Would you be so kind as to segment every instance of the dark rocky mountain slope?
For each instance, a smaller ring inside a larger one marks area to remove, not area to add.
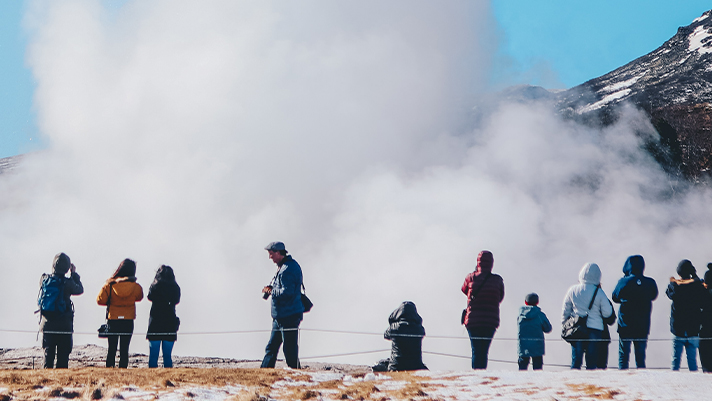
[[[680,27],[674,36],[657,49],[609,73],[562,92],[556,93],[558,109],[565,115],[592,124],[610,124],[616,120],[623,104],[632,104],[646,112],[661,138],[661,143],[649,148],[658,161],[669,171],[678,173],[692,181],[710,181],[712,169],[712,9],[685,27]]]

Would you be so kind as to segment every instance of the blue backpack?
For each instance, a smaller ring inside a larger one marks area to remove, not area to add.
[[[66,278],[51,274],[43,274],[41,280],[40,290],[37,301],[39,309],[38,312],[46,316],[59,315],[67,312],[68,308],[64,295],[65,279]]]

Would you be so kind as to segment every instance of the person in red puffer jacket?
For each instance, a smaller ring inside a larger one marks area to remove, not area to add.
[[[468,303],[463,318],[463,323],[467,328],[471,342],[472,354],[472,369],[486,369],[488,360],[488,351],[494,334],[500,323],[499,306],[504,297],[504,286],[502,277],[492,273],[494,258],[490,251],[483,250],[479,254],[477,260],[477,266],[475,271],[467,275],[461,289],[468,299]]]

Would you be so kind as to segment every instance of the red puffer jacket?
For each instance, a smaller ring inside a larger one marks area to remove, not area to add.
[[[504,285],[502,277],[496,274],[492,274],[493,258],[492,254],[488,251],[482,251],[478,256],[477,270],[467,275],[461,289],[464,294],[468,297],[468,303],[464,320],[464,325],[469,328],[479,327],[498,328],[500,322],[499,311],[499,306],[504,297]],[[473,300],[471,296],[472,292],[476,291],[481,287]]]

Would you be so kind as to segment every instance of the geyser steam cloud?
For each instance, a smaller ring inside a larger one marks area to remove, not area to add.
[[[429,335],[466,336],[458,318],[466,298],[458,291],[479,250],[490,249],[495,255],[495,270],[505,278],[506,293],[498,337],[514,337],[516,312],[526,293],[536,291],[551,321],[558,321],[561,299],[585,262],[598,262],[604,273],[604,290],[609,294],[628,254],[643,253],[662,291],[678,260],[687,257],[700,267],[711,257],[703,246],[712,231],[708,191],[692,190],[668,198],[669,179],[641,149],[638,132],[655,133],[638,112],[631,110],[613,127],[594,131],[560,119],[544,105],[502,104],[478,126],[467,125],[468,113],[487,82],[493,29],[487,2],[219,2],[207,6],[191,2],[129,2],[114,15],[93,1],[32,3],[27,20],[34,34],[28,58],[37,80],[36,104],[40,127],[52,145],[49,150],[24,159],[21,171],[0,181],[0,261],[5,278],[0,285],[13,301],[1,304],[6,328],[34,330],[33,310],[39,276],[49,269],[53,255],[62,250],[71,256],[85,284],[86,294],[76,299],[76,331],[93,332],[105,313],[93,301],[102,283],[125,256],[137,260],[139,282],[147,288],[159,264],[173,265],[185,296],[178,308],[184,333],[269,329],[269,309],[259,293],[275,271],[262,246],[281,239],[303,267],[309,294],[317,306],[305,319],[304,328],[381,332],[389,314],[403,299],[416,302]],[[186,335],[181,336],[175,353],[260,359],[267,334]],[[323,355],[388,348],[379,337],[303,332],[301,355]],[[467,341],[426,339],[426,350],[468,355]],[[654,305],[653,336],[667,337],[668,301],[660,298]],[[424,360],[432,368],[467,368],[469,361],[428,356]],[[34,335],[0,333],[4,346],[33,346]],[[567,362],[567,345],[550,343],[547,361]],[[509,343],[495,343],[491,358],[515,360]],[[666,364],[669,346],[651,347],[651,363]],[[146,331],[149,304],[140,303],[136,331]],[[357,363],[376,362],[377,354],[339,360]],[[148,346],[135,336],[133,351],[145,352]],[[77,335],[75,343],[98,342],[93,336]]]

